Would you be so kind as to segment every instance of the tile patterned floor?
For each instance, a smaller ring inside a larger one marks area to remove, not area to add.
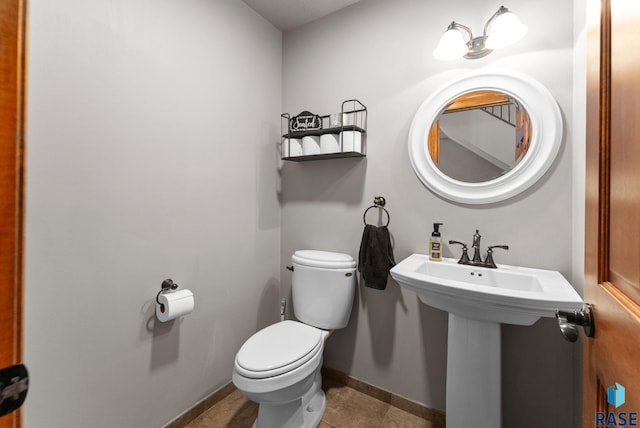
[[[331,379],[323,379],[323,386],[327,399],[327,406],[321,422],[318,428],[434,428],[431,422],[390,405],[370,396],[343,385]],[[236,390],[188,424],[186,428],[251,428],[257,414],[258,406],[244,397],[240,391]]]

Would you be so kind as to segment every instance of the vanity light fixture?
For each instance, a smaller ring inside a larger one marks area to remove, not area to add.
[[[484,57],[495,49],[508,46],[517,42],[527,33],[528,29],[508,8],[501,6],[489,19],[485,24],[482,36],[474,37],[472,31],[466,26],[452,21],[445,32],[441,37],[438,45],[432,54],[435,58],[441,60],[451,60],[463,57],[467,59],[476,59]],[[468,34],[468,41],[465,41],[463,30]]]

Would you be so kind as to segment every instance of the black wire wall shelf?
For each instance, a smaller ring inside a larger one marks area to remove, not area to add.
[[[366,141],[367,109],[357,98],[343,101],[340,113],[318,116],[308,112],[304,112],[297,116],[293,117],[287,113],[281,114],[281,159],[293,161],[305,161],[366,156]]]

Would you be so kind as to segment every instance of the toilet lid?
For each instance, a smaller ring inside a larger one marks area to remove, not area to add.
[[[352,268],[356,266],[355,260],[348,254],[315,250],[298,250],[293,254],[292,259],[293,262],[299,264],[312,267],[329,268],[333,268],[337,269],[344,268]]]
[[[236,368],[241,375],[252,378],[266,378],[288,372],[304,364],[321,351],[323,343],[321,330],[296,321],[286,320],[267,327],[259,331],[249,338],[240,349],[236,356]]]

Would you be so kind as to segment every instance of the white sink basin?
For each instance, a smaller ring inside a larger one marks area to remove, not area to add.
[[[446,396],[447,428],[499,428],[501,424],[501,344],[500,323],[531,325],[541,317],[554,317],[556,310],[576,311],[582,308],[582,299],[559,272],[538,269],[501,265],[496,269],[459,265],[455,259],[444,259],[440,262],[431,262],[427,255],[413,254],[391,269],[391,276],[403,287],[416,292],[422,302],[430,306],[449,312],[447,358],[447,391]]]
[[[416,292],[422,302],[428,305],[466,318],[492,322],[522,325],[531,325],[541,317],[555,317],[556,310],[575,311],[581,309],[583,301],[574,289],[559,272],[547,270],[504,265],[498,265],[498,269],[491,269],[458,264],[456,259],[445,258],[440,262],[430,261],[427,255],[413,254],[391,269],[391,276],[402,286]]]

